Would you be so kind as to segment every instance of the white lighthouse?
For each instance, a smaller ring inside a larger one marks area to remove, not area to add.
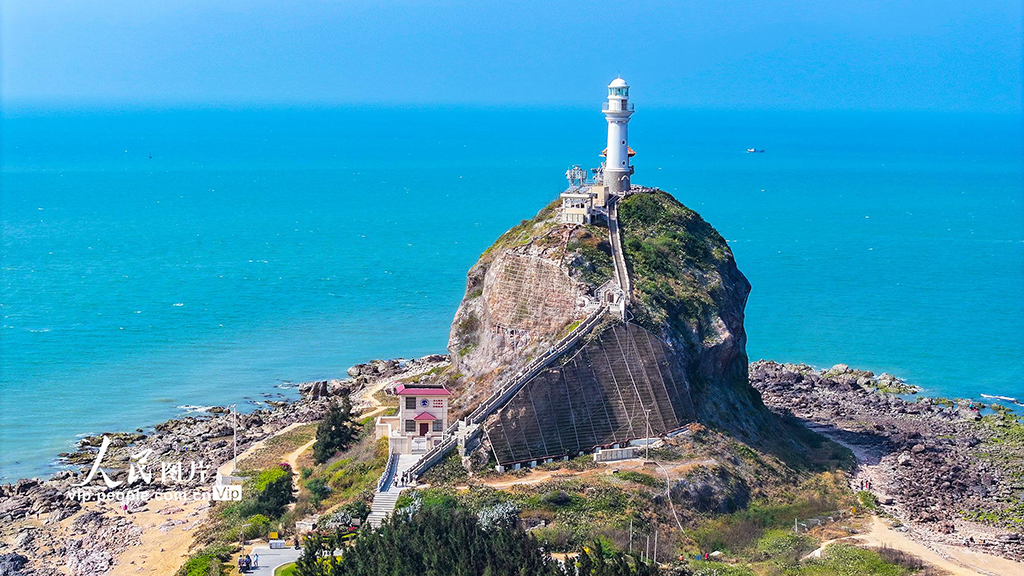
[[[630,177],[633,172],[633,168],[630,164],[630,149],[628,145],[628,125],[630,118],[634,111],[634,107],[629,101],[629,86],[621,77],[617,77],[608,86],[608,98],[602,109],[608,123],[608,134],[605,166],[603,172],[603,178],[609,194],[620,194],[629,189],[630,185]]]

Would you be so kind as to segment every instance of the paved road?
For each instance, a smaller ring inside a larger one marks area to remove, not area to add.
[[[297,550],[290,546],[283,549],[271,549],[265,546],[255,546],[249,554],[259,554],[259,567],[248,572],[252,574],[272,575],[275,569],[280,566],[288,563],[295,562],[301,554],[301,550]],[[237,564],[237,555],[234,562]]]

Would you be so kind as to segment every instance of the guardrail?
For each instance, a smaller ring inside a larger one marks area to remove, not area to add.
[[[617,206],[618,202],[616,198],[610,203],[609,212],[609,234],[611,242],[613,260],[615,267],[615,275],[620,287],[624,294],[624,305],[629,304],[631,293],[631,283],[625,262],[617,216]]]
[[[397,458],[396,453],[390,452],[384,471],[377,485],[377,491],[380,492],[385,491],[385,486],[388,486],[393,477],[397,463]]]
[[[417,478],[434,464],[450,450],[456,446],[457,438],[453,435],[447,437],[428,451],[412,466],[407,470],[406,475],[410,478]]]
[[[499,406],[504,404],[508,397],[516,392],[528,381],[552,361],[577,342],[595,326],[606,310],[606,306],[603,302],[600,307],[546,353],[532,361],[495,392],[471,413],[467,420],[470,424],[479,424]]]
[[[478,426],[473,430],[467,430],[466,440],[468,441],[479,432],[482,421],[507,401],[509,397],[515,393],[541,370],[574,345],[594,328],[606,311],[607,307],[603,302],[600,307],[571,332],[563,338],[545,354],[533,360],[490,396],[463,421],[472,426]],[[458,443],[459,420],[447,427],[443,440],[423,455],[406,473],[411,478],[417,478],[434,464]]]

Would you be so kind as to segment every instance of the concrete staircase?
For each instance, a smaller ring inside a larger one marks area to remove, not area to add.
[[[381,484],[375,492],[371,508],[371,512],[367,520],[373,528],[377,528],[395,508],[396,503],[402,491],[410,486],[400,483],[402,478],[407,470],[413,466],[420,458],[416,455],[398,455],[391,464],[394,470],[386,470],[384,474],[387,480]]]

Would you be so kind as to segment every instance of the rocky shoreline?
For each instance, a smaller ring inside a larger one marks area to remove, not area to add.
[[[794,416],[810,428],[851,448],[861,462],[856,482],[869,481],[882,509],[902,521],[923,541],[969,547],[1019,561],[1024,559],[1024,507],[1021,500],[1024,484],[1021,476],[1024,444],[1005,438],[1014,426],[999,410],[986,415],[992,408],[974,401],[919,398],[911,401],[886,390],[912,391],[892,376],[879,377],[841,364],[820,372],[804,364],[780,364],[769,360],[751,363],[750,382],[759,390],[766,405],[777,413]]]
[[[923,398],[908,400],[895,394],[912,394],[915,390],[891,375],[878,376],[841,365],[820,372],[806,365],[760,361],[750,364],[750,380],[771,410],[801,420],[805,425],[851,448],[862,463],[857,482],[868,478],[883,510],[910,526],[919,540],[957,545],[1024,561],[1021,519],[1005,511],[1020,501],[1023,448],[1017,443],[998,441],[1003,430],[993,415],[983,416],[981,403]],[[120,553],[139,542],[141,530],[124,515],[120,501],[97,506],[68,497],[74,487],[85,478],[102,444],[102,436],[82,438],[77,451],[61,456],[70,465],[81,469],[62,471],[47,479],[24,479],[0,487],[0,576],[58,574],[81,576],[107,573],[117,564]],[[224,408],[212,408],[205,414],[184,416],[156,425],[148,436],[138,431],[105,435],[111,439],[103,462],[112,482],[125,480],[134,454],[148,450],[150,468],[199,454],[204,462],[201,472],[181,481],[165,482],[155,473],[148,490],[209,487],[215,480],[217,468],[233,458],[234,415]],[[317,421],[336,396],[355,395],[383,379],[394,379],[446,363],[448,356],[433,355],[413,360],[378,360],[349,368],[347,378],[301,383],[299,400],[272,403],[270,408],[238,415],[238,453],[290,425]],[[127,502],[129,512],[168,507],[165,503],[142,500]],[[102,493],[112,493],[98,473],[87,487]],[[199,524],[204,506],[191,514],[186,530]]]
[[[0,576],[68,574],[72,576],[88,576],[105,573],[114,566],[120,553],[138,542],[141,530],[125,517],[123,506],[127,504],[129,513],[167,505],[148,499],[153,493],[168,490],[193,490],[213,486],[218,468],[233,458],[236,416],[226,407],[212,407],[205,413],[183,416],[156,425],[148,436],[140,430],[85,437],[80,440],[76,451],[59,455],[63,463],[73,467],[45,479],[31,478],[0,486]],[[377,360],[348,368],[348,378],[308,382],[299,385],[300,398],[293,401],[266,401],[268,407],[237,415],[237,453],[293,424],[318,421],[336,397],[349,395],[382,378],[394,378],[447,360],[447,356],[432,355],[416,359]],[[83,489],[110,499],[101,505],[74,497],[79,484],[85,480],[103,445],[104,436],[110,439],[100,468]],[[139,464],[151,474],[150,481],[136,479],[131,489],[126,489],[132,464]],[[113,495],[131,493],[137,487],[139,499],[113,499]],[[120,485],[111,489],[105,482],[106,478]],[[177,464],[182,463],[182,473],[177,476]],[[137,455],[146,453],[145,463]],[[165,468],[172,474],[161,476]]]

